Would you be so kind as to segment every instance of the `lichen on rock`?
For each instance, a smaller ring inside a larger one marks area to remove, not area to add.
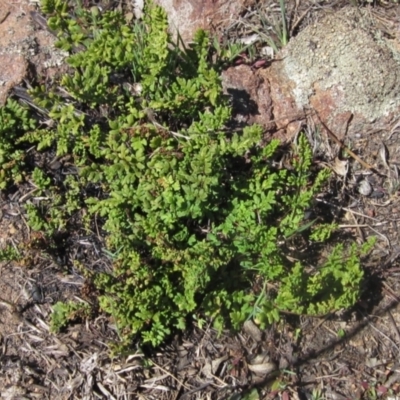
[[[391,114],[396,113],[400,108],[400,65],[398,55],[393,54],[393,50],[375,27],[373,18],[369,16],[366,10],[347,7],[338,12],[328,15],[318,22],[307,27],[289,42],[279,55],[282,60],[281,65],[272,68],[271,73],[279,76],[271,81],[279,85],[280,80],[288,79],[293,82],[286,96],[292,96],[298,109],[314,108],[328,124],[335,124],[335,120],[345,113],[355,116],[356,124],[352,126],[358,130],[363,124],[389,122]]]

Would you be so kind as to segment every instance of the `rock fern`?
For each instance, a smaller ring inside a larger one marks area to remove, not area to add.
[[[293,151],[291,169],[279,169],[272,166],[280,145],[275,139],[265,145],[262,128],[253,125],[236,132],[226,128],[232,112],[222,93],[218,67],[212,61],[212,48],[208,33],[198,32],[191,47],[183,48],[174,45],[168,30],[166,13],[159,7],[148,4],[145,20],[127,23],[120,13],[79,10],[72,19],[65,3],[58,0],[42,0],[42,10],[51,15],[48,25],[58,33],[58,46],[71,53],[67,60],[73,71],[62,78],[60,83],[71,98],[66,102],[57,89],[34,88],[31,92],[39,106],[47,109],[53,124],[49,129],[37,129],[21,108],[12,102],[0,111],[1,185],[6,186],[16,165],[19,169],[14,177],[17,182],[25,176],[21,171],[24,158],[18,146],[35,145],[37,151],[53,150],[60,156],[70,156],[76,172],[66,176],[61,183],[52,181],[41,171],[34,169],[30,173],[39,190],[46,191],[46,201],[26,205],[30,226],[49,235],[67,231],[84,208],[86,213],[81,226],[88,226],[96,218],[106,233],[107,253],[113,254],[113,271],[88,274],[100,293],[100,308],[113,316],[123,345],[128,345],[136,337],[157,346],[175,329],[185,329],[192,315],[211,317],[219,330],[228,325],[238,329],[248,317],[264,324],[280,319],[280,311],[313,314],[322,314],[353,305],[357,301],[363,276],[359,258],[368,248],[333,246],[329,256],[303,260],[290,257],[287,243],[327,241],[335,226],[305,219],[305,214],[329,177],[327,170],[313,171],[312,153],[304,135],[300,135]],[[61,327],[73,308],[69,303],[68,307],[57,306],[54,326]]]

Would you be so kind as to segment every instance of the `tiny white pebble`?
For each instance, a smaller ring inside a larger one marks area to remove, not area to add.
[[[371,184],[366,180],[362,180],[364,181],[361,181],[358,187],[358,192],[364,196],[369,196],[372,192],[373,190]]]

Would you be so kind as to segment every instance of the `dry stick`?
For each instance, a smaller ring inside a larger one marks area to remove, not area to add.
[[[168,375],[173,379],[180,385],[184,387],[188,390],[191,390],[191,388],[187,386],[181,381],[171,373],[167,370],[162,367],[155,362],[156,361],[151,360],[152,363],[163,372]]]
[[[391,264],[400,256],[400,251],[398,250],[392,254],[383,264],[381,267],[384,268],[388,267]],[[396,298],[400,303],[400,301],[396,296]],[[392,294],[393,296],[393,293]]]
[[[30,243],[31,239],[31,228],[29,226],[22,213],[20,215],[22,220],[25,225],[27,229],[28,235],[28,243]]]
[[[155,116],[154,111],[150,108],[148,107],[144,109],[144,110],[149,121],[156,127],[164,130],[167,132],[168,132],[177,137],[183,138],[187,140],[190,140],[190,137],[184,135],[180,133],[172,131],[166,128],[162,125],[157,122]]]
[[[370,219],[374,221],[380,222],[379,220],[373,217],[371,217],[367,215],[357,212],[349,208],[345,207],[340,207],[344,210],[356,215],[362,216],[362,217]]]
[[[183,394],[181,398],[182,400],[188,398],[186,397],[196,392],[202,391],[204,389],[211,385],[212,385],[212,381],[207,381],[209,382],[206,382],[199,387],[198,387]]]
[[[371,225],[363,224],[341,224],[337,226],[340,228],[355,228],[368,227]]]
[[[363,233],[360,227],[358,226],[357,225],[356,229],[363,243],[364,241],[365,243],[365,238]],[[355,223],[358,224],[358,222],[354,214],[355,213],[351,213],[351,215]]]
[[[181,393],[182,386],[179,383],[179,386],[176,391],[175,396],[174,394],[173,400],[177,400],[179,397]]]
[[[384,281],[383,282],[384,287],[383,289],[386,293],[392,297],[393,299],[399,303],[400,303],[400,299],[399,298],[391,287]],[[388,310],[388,312],[389,318],[393,326],[400,343],[400,331],[398,327],[390,310]]]
[[[356,215],[358,215],[371,220],[376,221],[379,223],[382,222],[377,219],[361,213],[355,211],[351,209],[350,208],[337,206],[333,204],[323,200],[316,198],[316,201],[318,201],[328,205],[342,210],[347,211]]]
[[[391,322],[396,333],[397,337],[399,341],[400,344],[400,332],[395,321],[393,316],[390,310],[388,310],[388,312],[389,318]]]
[[[371,201],[371,204],[375,206],[381,207],[385,207],[391,204],[392,200],[393,199],[390,199],[388,200],[384,203],[376,203]]]
[[[308,7],[306,11],[300,16],[292,26],[290,30],[290,35],[292,38],[294,31],[307,14],[313,6],[312,4],[312,6]]]
[[[371,227],[373,226],[369,225],[368,225],[370,229],[380,236],[383,237],[387,244],[388,244],[389,248],[392,248],[390,241],[387,236],[381,233],[377,230]]]
[[[7,308],[11,315],[20,323],[26,323],[27,326],[33,330],[37,332],[42,333],[39,329],[27,320],[17,308],[17,305],[12,303],[12,302],[7,301],[0,297],[0,306]]]
[[[0,20],[0,24],[1,24],[7,19],[10,14],[10,11],[9,11],[7,12],[6,12],[5,16]]]
[[[321,119],[318,113],[316,113],[317,116],[320,122],[327,132],[333,141],[338,145],[346,152],[357,161],[365,168],[366,168],[379,175],[382,176],[374,167],[364,161],[339,140],[337,137],[327,126]]]
[[[388,336],[379,329],[376,327],[369,321],[368,320],[368,324],[369,326],[380,334],[392,344],[399,352],[400,354],[400,350],[396,343]],[[369,317],[362,313],[363,316],[367,318]]]

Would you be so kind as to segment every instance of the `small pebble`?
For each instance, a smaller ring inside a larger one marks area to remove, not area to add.
[[[369,196],[372,192],[373,190],[371,184],[366,180],[362,180],[359,185],[358,187],[358,191],[361,195],[365,196]]]

